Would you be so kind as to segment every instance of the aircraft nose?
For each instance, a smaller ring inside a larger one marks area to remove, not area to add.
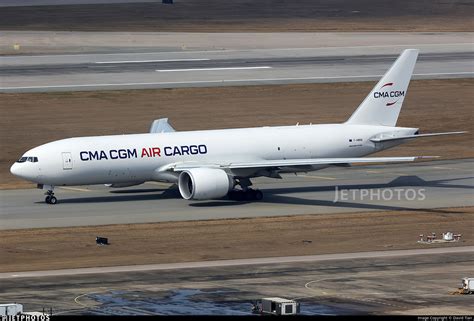
[[[10,171],[11,173],[16,176],[20,178],[28,180],[32,180],[34,177],[33,173],[31,172],[31,168],[25,168],[24,164],[15,163],[11,166]]]
[[[16,175],[14,176],[19,176],[19,167],[17,163],[15,163],[11,166],[10,170],[11,174]]]

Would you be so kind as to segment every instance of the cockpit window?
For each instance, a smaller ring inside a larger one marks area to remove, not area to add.
[[[38,157],[21,157],[18,161],[17,159],[17,163],[32,162],[38,162]]]
[[[22,157],[18,160],[17,161],[18,163],[22,163],[27,161],[27,157]]]

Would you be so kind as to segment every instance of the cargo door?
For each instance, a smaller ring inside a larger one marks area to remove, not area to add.
[[[62,153],[63,165],[63,170],[71,170],[73,167],[72,161],[72,157],[70,152],[64,152]]]

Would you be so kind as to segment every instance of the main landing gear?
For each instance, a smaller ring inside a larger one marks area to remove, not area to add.
[[[54,205],[57,204],[58,200],[57,199],[54,195],[54,194],[53,190],[49,190],[44,194],[46,195],[45,202],[48,204]]]
[[[236,180],[236,185],[241,185],[239,186],[243,189],[235,189],[231,190],[228,194],[229,199],[239,201],[251,201],[255,200],[259,201],[263,199],[263,193],[259,190],[255,190],[250,188],[249,186],[251,186],[252,182],[247,178],[241,178]]]
[[[247,190],[231,190],[228,194],[229,199],[239,201],[249,201],[256,200],[258,201],[263,199],[263,194],[260,190],[256,190],[249,188],[245,189]]]

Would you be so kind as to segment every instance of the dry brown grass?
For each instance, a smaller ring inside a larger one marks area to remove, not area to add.
[[[472,2],[455,0],[444,1],[378,0],[300,0],[296,1],[266,0],[253,1],[243,0],[224,1],[220,0],[187,0],[177,2],[173,5],[162,5],[160,0],[153,3],[99,4],[83,5],[4,8],[0,11],[0,30],[55,30],[96,31],[131,31],[238,32],[309,31],[432,31],[474,31],[474,7]]]
[[[410,211],[402,211],[277,217],[178,222],[59,228],[13,230],[3,231],[0,240],[0,257],[7,258],[0,261],[0,272],[142,264],[184,262],[212,260],[278,256],[305,255],[381,250],[412,249],[436,246],[461,246],[473,245],[474,207]],[[449,244],[425,245],[417,243],[418,235],[435,232],[439,235],[447,231],[463,234],[462,242]],[[96,235],[107,236],[112,244],[108,246],[95,246]]]
[[[374,82],[316,84],[170,89],[119,91],[13,94],[0,94],[0,151],[0,188],[29,187],[33,185],[13,177],[9,172],[10,165],[27,150],[43,143],[68,137],[146,132],[152,120],[161,117],[169,117],[173,125],[179,130],[188,130],[245,127],[271,125],[291,125],[297,123],[328,123],[345,121],[372,87]],[[382,153],[384,155],[437,155],[447,158],[461,158],[474,157],[472,134],[474,126],[472,102],[474,98],[473,88],[474,79],[457,79],[453,80],[426,80],[412,81],[398,122],[398,126],[419,127],[425,132],[468,130],[470,134],[456,136],[421,139]]]

